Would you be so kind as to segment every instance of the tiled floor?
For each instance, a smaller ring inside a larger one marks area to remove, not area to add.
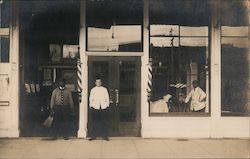
[[[178,158],[250,158],[250,140],[242,139],[198,139],[186,140],[164,139],[153,139],[131,138],[111,138],[111,141],[105,141],[101,140],[89,141],[85,139],[71,139],[66,141],[62,139],[59,139],[54,141],[41,139],[42,138],[21,138],[17,139],[0,139],[0,159],[93,159],[98,159],[102,158],[109,159],[135,159]]]

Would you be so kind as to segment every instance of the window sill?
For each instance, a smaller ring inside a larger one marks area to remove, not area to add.
[[[226,113],[224,112],[220,114],[222,115],[220,116],[225,117],[250,117],[250,113],[235,112],[228,112]]]
[[[198,112],[172,112],[168,113],[151,113],[150,112],[149,117],[211,117],[211,114],[210,113]]]

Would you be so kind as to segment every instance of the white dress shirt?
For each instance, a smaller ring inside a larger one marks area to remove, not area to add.
[[[108,92],[106,88],[102,86],[95,86],[95,87],[91,89],[90,93],[89,102],[90,107],[94,108],[95,109],[107,109],[105,108],[109,107],[109,96]]]
[[[190,109],[193,111],[197,111],[202,109],[206,107],[206,103],[205,98],[206,100],[206,95],[204,91],[199,87],[195,87],[197,88],[191,90],[191,91],[188,95],[185,100],[185,103],[188,103],[190,100],[191,98],[191,102]]]

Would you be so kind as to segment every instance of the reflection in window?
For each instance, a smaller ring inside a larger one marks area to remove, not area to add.
[[[101,1],[97,0],[88,0],[87,3],[87,51],[113,51],[130,52],[132,51],[137,52],[142,51],[142,34],[143,0],[116,0],[115,1],[109,0],[105,0]]]
[[[152,87],[149,93],[150,105],[150,113],[157,113],[186,112],[209,112],[209,75],[208,71],[209,55],[209,30],[210,14],[209,1],[207,0],[196,1],[192,0],[188,1],[182,0],[150,0],[150,58],[152,70]]]
[[[250,93],[249,89],[250,77],[249,70],[250,66],[249,53],[249,10],[248,6],[249,1],[245,0],[233,1],[235,0],[221,0],[221,20],[222,18],[221,27],[221,42],[222,76],[221,86],[222,88],[222,105],[221,110],[223,115],[231,114],[250,115]]]

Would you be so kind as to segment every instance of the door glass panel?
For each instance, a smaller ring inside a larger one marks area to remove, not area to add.
[[[10,24],[11,12],[11,1],[1,0],[0,3],[0,27],[3,28],[8,28]]]
[[[136,84],[137,86],[136,79],[136,64],[135,62],[127,61],[119,61],[119,74],[120,78],[119,85],[119,108],[120,118],[120,122],[134,122],[136,119]]]
[[[0,34],[0,63],[5,63],[9,62],[9,33],[6,33],[5,29],[9,28],[11,15],[11,2],[9,1],[0,1],[0,28],[3,29]]]
[[[1,36],[0,37],[0,62],[2,63],[9,62],[9,37]]]
[[[109,87],[109,63],[106,61],[94,61],[93,64],[93,69],[92,80],[90,85],[92,89],[95,85],[95,78],[97,77],[101,78],[102,82],[102,85],[107,88]]]
[[[113,1],[109,0],[101,0],[103,1],[95,0],[88,0],[87,3],[87,21],[86,19],[87,25],[87,51],[109,51],[132,52],[130,51],[137,52],[142,51],[142,40],[143,6],[143,0],[117,0]]]

